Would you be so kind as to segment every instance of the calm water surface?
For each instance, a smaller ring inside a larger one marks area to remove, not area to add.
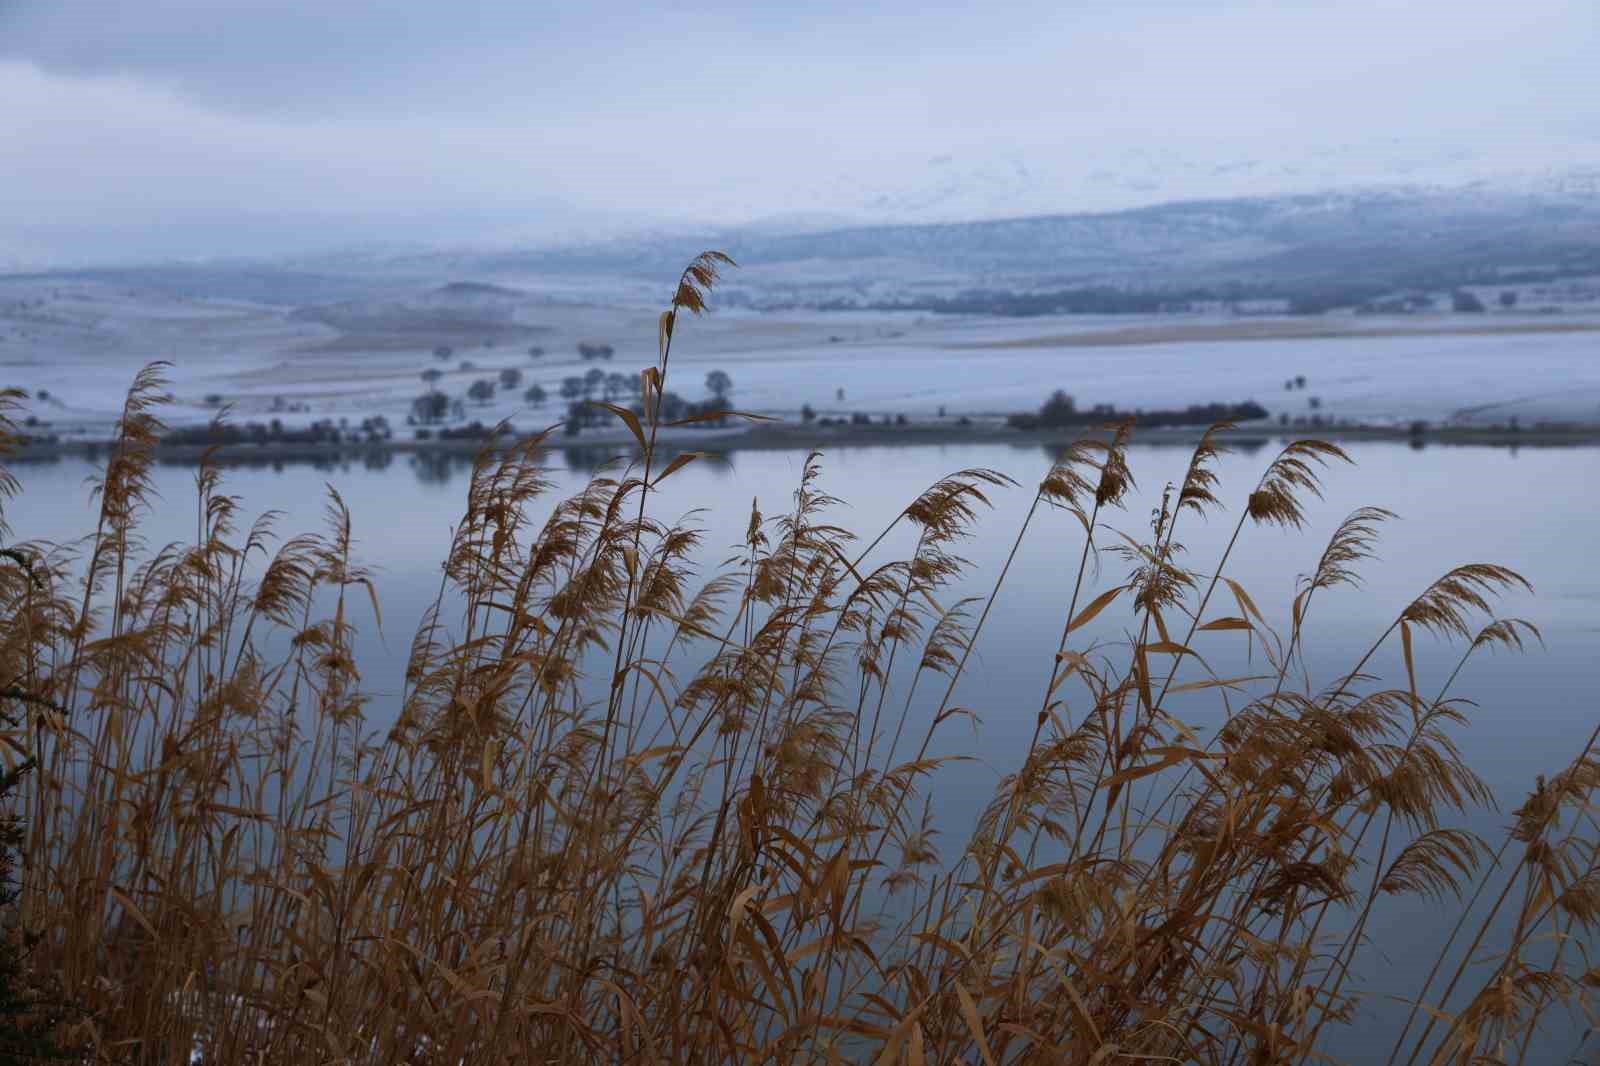
[[[1329,684],[1351,668],[1408,602],[1452,565],[1495,561],[1520,571],[1536,589],[1500,600],[1496,614],[1528,619],[1541,629],[1545,642],[1523,654],[1482,654],[1469,663],[1452,691],[1475,702],[1459,746],[1496,793],[1499,809],[1474,813],[1464,820],[1495,842],[1537,774],[1557,771],[1578,751],[1598,719],[1594,694],[1600,653],[1600,576],[1593,565],[1593,545],[1600,542],[1600,449],[1430,447],[1365,442],[1346,447],[1356,464],[1327,469],[1322,500],[1308,500],[1306,534],[1247,526],[1225,572],[1245,587],[1271,623],[1285,631],[1296,580],[1310,571],[1338,522],[1358,506],[1383,506],[1400,515],[1385,527],[1376,558],[1361,567],[1365,586],[1318,593],[1305,634],[1312,684]],[[229,468],[225,489],[243,498],[247,518],[270,508],[283,512],[282,533],[320,530],[327,486],[336,488],[352,510],[358,555],[379,577],[384,633],[364,627],[358,655],[371,702],[368,727],[379,730],[393,717],[405,653],[418,620],[439,589],[440,564],[468,487],[466,462],[398,454],[382,464]],[[948,724],[935,748],[971,759],[947,768],[931,790],[947,856],[954,854],[998,779],[1020,761],[1047,680],[1082,546],[1082,528],[1064,512],[1042,512],[1031,528],[954,699],[976,713],[982,725]],[[846,502],[830,519],[870,541],[922,489],[956,469],[987,466],[1017,480],[1018,488],[996,491],[976,535],[961,547],[974,575],[950,595],[987,595],[1051,458],[1038,446],[983,445],[841,448],[824,455],[822,488]],[[669,521],[704,506],[704,577],[741,542],[753,499],[769,517],[789,509],[805,457],[801,452],[749,451],[692,464],[666,481],[651,507],[656,518]],[[77,458],[17,467],[24,493],[7,511],[18,539],[66,540],[92,528],[94,511],[85,482],[100,468]],[[1443,934],[1436,909],[1404,905],[1389,909],[1360,978],[1404,992]],[[1202,521],[1186,516],[1179,532],[1189,566],[1213,570],[1244,500],[1280,446],[1276,442],[1225,456],[1217,466],[1227,512]],[[1108,524],[1142,539],[1164,486],[1183,477],[1189,447],[1134,446],[1129,461],[1140,488]],[[144,525],[148,544],[194,539],[193,468],[162,466],[155,473],[161,501]],[[1239,633],[1213,633],[1195,645],[1223,676],[1250,671]],[[1417,645],[1421,691],[1435,692],[1461,650],[1424,636]],[[556,499],[579,489],[590,475],[590,455],[551,453]],[[1404,684],[1398,646],[1382,650],[1367,668],[1390,684]],[[1104,552],[1090,594],[1125,580],[1127,564]],[[1221,720],[1216,702],[1194,702],[1178,710],[1203,733]],[[1583,1028],[1575,1023],[1529,1061],[1560,1061]],[[1082,635],[1105,643],[1126,640],[1114,610]],[[907,554],[913,538],[890,536],[873,557],[878,563]],[[1338,1049],[1359,1059],[1378,1049],[1364,1047],[1359,1027]],[[1393,1007],[1374,999],[1364,1008],[1373,1024],[1392,1017]],[[1232,602],[1215,601],[1207,615],[1238,613]],[[925,685],[930,706],[943,686]]]

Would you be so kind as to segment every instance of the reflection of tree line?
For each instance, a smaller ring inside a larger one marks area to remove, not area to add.
[[[1271,443],[1271,438],[1264,436],[1229,437],[1224,442],[1228,451],[1245,455],[1253,455]],[[1163,439],[1158,437],[1144,440],[1133,437],[1133,443],[1139,447],[1181,449],[1188,453],[1194,449],[1194,439]],[[1069,445],[1056,442],[1047,442],[1040,445],[1048,463],[1054,464],[1064,458],[1072,449]],[[1012,446],[1020,449],[1028,446],[1018,444]]]
[[[397,454],[389,448],[372,448],[323,454],[280,454],[276,455],[224,454],[212,458],[212,462],[221,467],[234,469],[283,471],[291,467],[307,467],[322,472],[346,472],[356,469],[379,472],[389,469]],[[194,456],[163,455],[157,451],[157,460],[161,465],[191,467],[197,465]],[[92,460],[98,458],[92,451],[88,457]]]
[[[351,470],[383,471],[391,468],[397,453],[386,449],[326,456],[221,457],[221,465],[249,469],[270,469],[279,473],[290,467],[309,467],[320,472],[347,472]],[[419,450],[405,455],[406,464],[419,483],[439,485],[469,476],[474,464],[474,455],[461,451]],[[569,445],[547,449],[551,464],[590,478],[608,466],[620,471],[631,456],[616,445]],[[736,450],[710,451],[701,449],[696,467],[720,477],[732,471]],[[1271,441],[1267,436],[1229,439],[1229,449],[1247,455],[1257,453]],[[1147,447],[1192,448],[1192,441],[1153,439],[1138,442]],[[1049,441],[1039,446],[1049,463],[1059,459],[1066,446]],[[658,465],[664,465],[680,452],[658,447]],[[169,465],[193,465],[193,459],[166,458],[163,462]]]
[[[213,458],[214,463],[225,468],[282,473],[292,468],[308,468],[325,474],[358,470],[377,472],[389,471],[400,457],[421,484],[443,484],[470,474],[475,457],[471,452],[425,449],[405,453],[383,447],[327,453],[260,455],[224,453]],[[631,457],[621,445],[604,445],[551,447],[546,450],[551,466],[590,477],[610,465],[620,470]],[[721,476],[732,470],[733,451],[699,451],[703,458],[695,466]],[[156,452],[160,465],[191,467],[197,462],[193,455],[166,455]],[[26,465],[44,465],[62,461],[63,456],[57,453],[12,458]],[[664,464],[685,449],[675,450],[658,447],[658,463]],[[91,450],[86,456],[91,462],[104,458]]]
[[[211,458],[212,463],[219,467],[238,470],[270,470],[280,473],[291,467],[307,467],[322,472],[335,472],[362,469],[370,471],[382,471],[390,468],[398,453],[388,447],[326,453],[295,453],[277,454],[223,453]],[[103,464],[109,457],[109,449],[90,447],[80,452],[58,451],[20,454],[7,457],[7,464],[25,467],[55,466],[67,461]],[[169,454],[157,450],[154,459],[160,466],[194,468],[199,461],[194,454]]]
[[[365,449],[358,451],[319,455],[315,454],[262,456],[224,454],[213,459],[218,465],[235,469],[284,471],[296,467],[306,467],[325,474],[358,470],[381,472],[391,469],[399,453],[391,449]],[[441,485],[469,476],[475,457],[465,452],[421,450],[405,454],[406,464],[421,484]],[[589,478],[609,464],[615,465],[629,458],[614,446],[564,446],[547,450],[553,463],[569,471]],[[704,452],[696,467],[720,477],[733,469],[735,450]],[[7,461],[21,467],[53,466],[74,457],[60,452],[13,455]],[[1232,451],[1252,456],[1278,437],[1254,436],[1228,439],[1227,446]],[[1040,449],[1049,464],[1060,460],[1068,446],[1052,441],[1038,444],[1018,442],[1008,445],[1015,450]],[[1152,438],[1136,442],[1144,447],[1192,449],[1192,440]],[[191,456],[163,455],[156,453],[160,465],[193,467],[196,460]],[[1513,458],[1519,453],[1518,443],[1476,442],[1475,447],[1508,447]],[[1415,435],[1407,441],[1410,450],[1422,451],[1427,441]],[[83,456],[92,462],[104,461],[105,453],[91,448]],[[663,465],[679,452],[658,448]]]
[[[621,470],[631,456],[614,446],[568,446],[548,449],[546,453],[555,465],[558,458],[560,466],[573,473],[591,477],[608,467]],[[409,456],[409,463],[419,482],[430,484],[445,484],[458,477],[468,477],[473,466],[473,457],[462,453],[419,451]],[[733,467],[733,452],[701,452],[704,457],[696,466],[718,476],[726,475]],[[663,465],[678,453],[658,447],[658,463]]]

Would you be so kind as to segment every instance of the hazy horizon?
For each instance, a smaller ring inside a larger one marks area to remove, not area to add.
[[[653,225],[736,225],[769,218],[918,221],[1121,208],[1184,198],[1302,191],[1374,182],[1454,182],[1600,163],[1600,110],[1586,65],[1600,49],[1600,16],[1591,3],[1533,0],[1516,11],[1366,0],[1331,11],[1310,5],[1227,3],[1203,12],[1157,0],[1092,11],[1029,3],[993,8],[888,4],[868,11],[830,1],[780,13],[714,1],[680,13],[599,4],[576,9],[488,0],[436,10],[371,0],[338,4],[182,1],[137,7],[85,0],[0,2],[0,134],[12,148],[0,189],[12,210],[0,228],[0,265],[301,253],[352,243],[472,244],[599,236]]]

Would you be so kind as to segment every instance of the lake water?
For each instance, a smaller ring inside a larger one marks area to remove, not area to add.
[[[1475,657],[1453,691],[1477,702],[1459,742],[1467,759],[1495,790],[1500,810],[1475,813],[1466,822],[1495,842],[1536,776],[1561,770],[1593,730],[1600,632],[1600,577],[1591,552],[1600,539],[1600,449],[1450,447],[1358,442],[1346,448],[1356,464],[1327,469],[1324,500],[1308,500],[1305,535],[1248,525],[1225,573],[1243,585],[1273,625],[1286,632],[1296,578],[1309,573],[1338,522],[1356,507],[1376,504],[1399,514],[1384,530],[1376,558],[1360,567],[1365,586],[1319,593],[1306,631],[1311,682],[1326,685],[1348,671],[1411,599],[1453,565],[1468,562],[1499,562],[1523,573],[1536,590],[1499,601],[1497,615],[1523,617],[1539,626],[1545,642],[1518,656],[1500,652]],[[371,702],[367,726],[380,730],[393,716],[403,660],[418,619],[438,591],[441,562],[466,494],[468,464],[417,455],[393,455],[384,461],[228,469],[224,489],[243,498],[246,518],[271,508],[282,512],[284,534],[320,529],[327,485],[338,489],[353,514],[358,557],[378,573],[384,634],[364,628],[358,655]],[[1082,544],[1082,529],[1065,513],[1045,512],[1035,521],[954,698],[982,719],[976,735],[964,726],[947,727],[940,750],[974,756],[937,777],[935,808],[947,857],[956,853],[976,812],[1023,754],[1050,669]],[[822,489],[847,502],[830,519],[870,541],[923,487],[960,468],[989,467],[1016,479],[1018,488],[994,491],[992,510],[962,549],[974,576],[951,594],[985,595],[997,575],[1051,455],[1039,445],[963,445],[839,448],[824,455]],[[705,560],[725,559],[741,541],[753,498],[769,517],[787,510],[805,458],[802,452],[744,451],[690,465],[666,481],[651,507],[657,519],[672,520],[704,506]],[[7,510],[17,539],[64,540],[92,529],[94,512],[86,481],[100,469],[83,459],[16,466],[24,492]],[[1211,571],[1245,499],[1281,445],[1274,441],[1228,454],[1217,464],[1228,512],[1179,527],[1188,566]],[[1362,976],[1409,974],[1442,934],[1436,908],[1390,907]],[[1140,488],[1109,524],[1143,539],[1163,486],[1183,477],[1189,447],[1134,445],[1129,461]],[[147,517],[146,542],[192,541],[195,524],[192,467],[160,466],[154,482],[163,502]],[[1417,644],[1422,691],[1432,692],[1460,652],[1424,637]],[[553,499],[575,492],[587,480],[589,455],[552,452]],[[1197,646],[1222,675],[1245,662],[1239,633],[1204,634]],[[1404,679],[1397,645],[1378,653],[1368,670],[1396,686]],[[1580,1026],[1539,1042],[1548,1062],[1571,1050]],[[1124,622],[1112,610],[1083,637],[1115,642]],[[1097,588],[1124,581],[1125,563],[1104,553]],[[905,556],[910,535],[888,537],[869,562]],[[1205,733],[1221,717],[1215,706],[1195,702],[1190,723]],[[1393,1017],[1393,1008],[1375,999],[1364,1007],[1374,1022]],[[1237,613],[1217,600],[1207,615]]]

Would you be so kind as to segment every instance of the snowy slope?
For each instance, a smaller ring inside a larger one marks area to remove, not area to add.
[[[946,222],[1090,211],[1117,211],[1182,200],[1276,197],[1344,190],[1393,188],[1494,191],[1512,195],[1558,196],[1600,194],[1600,141],[1529,137],[1522,144],[1495,147],[1393,140],[1294,149],[1276,145],[1258,155],[1223,157],[1157,145],[1106,152],[1092,145],[1063,159],[1061,152],[1017,149],[987,157],[948,154],[880,166],[869,175],[841,174],[830,181],[792,191],[795,212],[826,210],[853,218],[857,224]]]
[[[387,270],[435,276],[448,272],[534,288],[556,278],[603,277],[668,286],[686,261],[707,247],[727,250],[741,265],[728,278],[723,296],[762,306],[833,301],[890,302],[975,289],[1037,291],[1093,285],[1166,289],[1238,284],[1277,287],[1358,283],[1439,289],[1528,269],[1566,275],[1600,273],[1600,173],[1571,169],[1518,184],[1485,182],[1446,188],[1417,185],[1348,188],[1274,196],[1181,201],[1120,210],[944,222],[903,222],[811,229],[761,226],[668,231],[569,246],[409,256],[390,261]]]
[[[1133,408],[1257,400],[1275,415],[1308,416],[1313,395],[1325,417],[1395,424],[1415,419],[1491,424],[1510,419],[1600,422],[1600,299],[1559,315],[1336,316],[1282,323],[1220,315],[987,317],[926,315],[906,312],[726,311],[685,323],[674,349],[671,384],[689,399],[700,399],[711,370],[728,372],[739,407],[794,419],[803,403],[825,415],[994,416],[1033,408],[1056,387],[1070,390],[1084,403]],[[481,405],[468,400],[464,417],[537,429],[563,419],[566,406],[557,399],[564,379],[596,369],[631,380],[657,357],[654,309],[524,301],[509,291],[423,289],[410,301],[338,306],[358,324],[387,311],[378,330],[347,332],[284,308],[214,300],[183,299],[98,282],[0,281],[0,382],[30,391],[28,409],[55,433],[105,436],[137,368],[153,358],[168,358],[175,404],[163,413],[174,424],[205,422],[226,402],[237,421],[385,418],[401,427],[413,399],[429,387],[463,400],[472,384],[514,367],[522,379]],[[502,305],[535,342],[486,344],[477,318],[443,361],[431,352],[440,328],[433,320],[418,326],[393,312],[441,301]],[[613,344],[615,357],[597,365],[579,357],[581,342]],[[523,389],[540,384],[551,399],[535,409],[524,403]],[[1299,374],[1310,379],[1305,390],[1285,391],[1282,382]],[[423,386],[421,373],[440,371],[438,385]],[[1258,325],[1277,330],[1265,339],[1251,339]]]

